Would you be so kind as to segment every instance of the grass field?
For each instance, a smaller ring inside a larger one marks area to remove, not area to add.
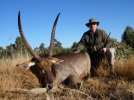
[[[20,91],[23,90],[29,90],[35,88],[39,88],[40,86],[36,77],[29,71],[21,70],[17,68],[16,69],[16,64],[20,63],[27,60],[26,58],[22,57],[21,58],[17,57],[18,58],[10,59],[6,59],[0,60],[0,100],[134,100],[134,58],[128,59],[128,61],[120,60],[116,61],[115,65],[115,69],[117,74],[117,77],[115,78],[109,77],[107,71],[101,67],[98,69],[97,76],[89,79],[82,84],[79,90],[75,89],[71,89],[67,88],[62,89],[56,92],[46,93],[37,94],[31,93],[24,91]],[[13,91],[12,92],[13,89],[17,89]]]

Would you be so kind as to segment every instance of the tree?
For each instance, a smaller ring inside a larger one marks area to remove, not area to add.
[[[13,58],[14,57],[16,53],[16,49],[15,44],[11,44],[7,46],[6,47],[6,57],[10,57]]]
[[[73,45],[69,48],[65,48],[64,47],[63,52],[67,53],[71,53],[75,51],[77,47],[77,42],[73,42]]]
[[[123,42],[132,47],[133,49],[134,47],[134,31],[132,27],[128,26],[125,28],[123,35],[122,33],[122,42]]]
[[[6,50],[2,47],[0,47],[0,59],[4,57],[5,57],[6,53]]]
[[[45,49],[45,45],[46,44],[42,43],[41,44],[39,47],[39,53],[43,55],[46,54],[44,55],[48,54],[48,52],[46,48]]]
[[[17,53],[21,55],[21,56],[24,55],[28,56],[29,54],[29,53],[26,48],[23,42],[21,37],[18,36],[16,39],[15,43],[16,47],[16,49]]]
[[[73,42],[73,46],[72,44],[71,48],[74,52],[75,51],[77,47],[78,43],[77,42]]]
[[[53,49],[54,54],[61,53],[63,49],[62,44],[63,43],[61,43],[57,40],[55,38],[54,43],[54,51]]]
[[[57,40],[55,38],[54,42],[55,40],[54,44],[55,42],[55,47],[61,49],[62,47],[62,43],[61,43]]]

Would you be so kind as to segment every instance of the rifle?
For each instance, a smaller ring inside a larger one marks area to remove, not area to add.
[[[104,47],[105,47],[108,41],[109,35],[110,37],[111,31],[107,37],[107,39],[105,43],[104,42]]]

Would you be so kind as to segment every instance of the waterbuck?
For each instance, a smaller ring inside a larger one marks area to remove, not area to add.
[[[53,55],[53,51],[54,41],[56,26],[59,17],[59,13],[57,16],[54,23],[52,30],[50,44],[49,52],[48,56],[40,56],[38,55],[34,52],[29,44],[26,39],[22,30],[22,28],[20,16],[20,12],[19,11],[18,18],[18,25],[20,34],[25,46],[33,57],[32,59],[21,64],[18,64],[16,65],[22,68],[30,69],[31,70],[33,74],[35,74],[39,81],[42,86],[42,87],[46,87],[49,89],[50,89],[54,86],[58,86],[60,84],[65,84],[69,86],[75,86],[83,79],[84,79],[89,76],[90,72],[91,63],[90,60],[89,55],[86,53],[68,53]]]

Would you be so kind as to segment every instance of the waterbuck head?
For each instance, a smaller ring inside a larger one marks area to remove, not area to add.
[[[19,68],[28,69],[26,70],[30,69],[37,77],[42,86],[42,87],[46,87],[48,83],[49,84],[51,84],[52,83],[54,78],[52,73],[51,66],[54,64],[56,64],[63,61],[63,60],[56,58],[52,57],[53,53],[54,40],[55,36],[55,32],[57,23],[60,13],[57,16],[54,23],[52,30],[50,44],[49,53],[47,57],[45,56],[40,56],[35,52],[33,51],[31,47],[27,41],[23,32],[21,22],[20,13],[19,11],[18,18],[18,25],[20,34],[23,42],[26,47],[30,53],[33,57],[31,60],[24,62],[20,64],[17,64],[17,65]],[[47,87],[51,88],[53,87],[49,86]]]

